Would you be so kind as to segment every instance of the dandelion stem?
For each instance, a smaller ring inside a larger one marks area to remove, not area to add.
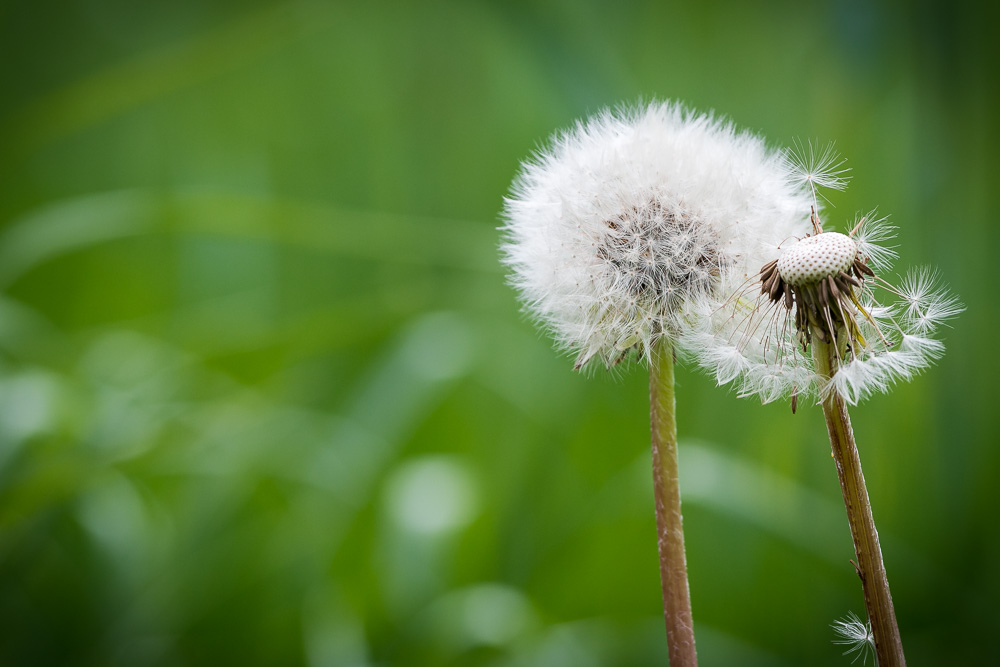
[[[846,403],[835,390],[823,399],[822,403],[856,552],[858,573],[861,578],[865,603],[873,634],[877,663],[881,667],[905,667],[905,659],[877,533]],[[816,370],[824,379],[829,380],[836,371],[838,362],[835,347],[813,335],[811,344]]]
[[[678,474],[677,442],[675,412],[673,348],[668,341],[662,339],[652,347],[650,366],[650,402],[653,474],[662,589],[670,665],[674,667],[694,667],[697,663],[686,563]]]

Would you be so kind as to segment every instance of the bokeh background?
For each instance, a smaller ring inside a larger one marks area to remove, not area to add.
[[[0,663],[5,665],[638,666],[666,664],[649,468],[646,378],[639,366],[616,376],[581,377],[520,312],[497,258],[499,209],[518,164],[554,130],[607,105],[663,97],[718,111],[781,147],[798,140],[835,141],[854,172],[849,190],[831,195],[828,225],[876,207],[899,227],[900,265],[935,264],[969,308],[946,334],[947,357],[921,377],[855,409],[854,419],[910,665],[997,664],[1000,581],[997,319],[998,42],[992,17],[976,3],[886,2],[410,2],[41,0],[0,6]],[[829,624],[864,605],[820,410],[741,401],[692,369],[678,371],[683,496],[696,631],[703,665],[847,665]]]

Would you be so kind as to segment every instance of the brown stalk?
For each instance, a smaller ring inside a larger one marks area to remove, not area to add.
[[[905,659],[878,538],[856,444],[846,403],[836,391],[832,391],[821,401],[830,438],[857,558],[856,568],[861,579],[865,603],[873,634],[878,667],[905,667]],[[813,356],[818,373],[828,382],[837,369],[838,356],[834,346],[820,340],[820,336],[814,336],[812,343]],[[833,338],[841,338],[844,332],[838,327],[839,336]]]

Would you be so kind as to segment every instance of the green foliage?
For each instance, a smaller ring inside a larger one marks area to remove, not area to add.
[[[520,314],[497,259],[497,212],[519,162],[552,131],[602,106],[656,96],[719,110],[781,145],[798,138],[836,139],[857,180],[826,216],[834,227],[877,204],[900,228],[901,264],[935,263],[969,307],[947,337],[947,357],[926,375],[855,410],[855,423],[905,644],[912,664],[991,664],[999,594],[995,406],[997,310],[986,273],[1000,240],[988,209],[996,175],[997,41],[971,6],[925,7],[832,3],[827,7],[646,3],[128,2],[15,3],[0,9],[0,545],[0,663],[14,665],[345,665],[634,666],[665,663],[648,452],[646,377],[638,367],[611,377],[581,377]],[[678,391],[682,481],[696,634],[704,665],[844,665],[829,624],[863,606],[837,480],[817,407],[753,406],[681,367]]]

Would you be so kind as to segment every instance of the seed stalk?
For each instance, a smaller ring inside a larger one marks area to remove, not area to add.
[[[905,667],[905,659],[876,529],[846,402],[837,392],[831,391],[821,400],[857,557],[856,569],[861,579],[865,603],[873,634],[878,667]],[[811,345],[817,372],[828,382],[835,373],[842,357],[834,346],[814,335]],[[845,333],[841,325],[837,338],[844,341]]]
[[[673,348],[668,341],[662,339],[652,347],[650,361],[650,406],[653,473],[661,578],[670,667],[695,667],[697,663],[686,563],[679,484],[675,409]]]

